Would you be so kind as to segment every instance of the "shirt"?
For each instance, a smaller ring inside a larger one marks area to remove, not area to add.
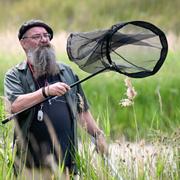
[[[65,96],[60,96],[55,99],[52,99],[43,103],[37,107],[36,108],[36,112],[30,127],[30,134],[31,134],[29,139],[30,143],[29,144],[30,152],[35,162],[35,166],[40,166],[43,161],[46,157],[47,155],[52,154],[54,155],[57,161],[58,161],[58,157],[59,155],[54,149],[55,146],[60,145],[61,152],[60,157],[61,155],[61,160],[64,162],[65,166],[71,166],[71,154],[72,154],[71,150],[73,149],[72,146],[74,146],[73,141],[73,129],[74,131],[71,115],[70,117],[70,112],[68,108],[67,101]],[[51,76],[46,79],[45,77],[40,78],[37,80],[35,80],[37,89],[43,87],[45,83],[51,84],[52,83],[59,82],[60,80],[58,76]],[[48,120],[51,125],[52,129],[48,129],[50,128],[44,120],[40,121],[37,119],[37,115],[39,110],[41,110],[45,116],[45,114],[48,115],[43,117],[47,117],[46,120],[47,122]],[[54,137],[57,138],[58,142],[53,142],[53,140],[52,136],[56,136]],[[36,144],[35,148],[31,145],[35,143]]]

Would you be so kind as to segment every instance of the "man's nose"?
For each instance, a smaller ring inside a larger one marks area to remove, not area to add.
[[[50,40],[46,37],[45,36],[41,36],[40,42],[41,41],[42,42],[46,42]]]

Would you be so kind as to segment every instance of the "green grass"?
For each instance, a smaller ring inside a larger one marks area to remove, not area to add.
[[[95,117],[100,123],[103,127],[101,128],[106,128],[103,124],[102,119],[106,117],[110,119],[111,137],[116,138],[123,135],[130,140],[136,140],[134,133],[138,131],[140,138],[147,136],[149,131],[156,129],[161,129],[162,131],[172,133],[175,128],[179,128],[179,122],[180,110],[179,103],[180,89],[179,85],[180,77],[178,76],[180,65],[178,59],[180,56],[178,53],[174,54],[170,52],[165,62],[159,72],[153,76],[147,78],[139,79],[131,79],[132,83],[134,87],[137,92],[137,95],[134,101],[134,105],[129,107],[121,107],[119,103],[121,99],[125,98],[126,88],[124,84],[124,80],[125,76],[114,72],[110,72],[102,73],[92,78],[87,81],[82,83],[82,85],[88,98],[91,110]],[[2,69],[0,73],[1,76],[0,81],[0,95],[3,95],[3,77],[8,68],[19,62],[22,57],[8,56],[3,55],[0,56],[1,68]],[[58,58],[65,60],[65,62],[71,65],[75,72],[79,75],[81,79],[89,75],[83,72],[77,67],[66,59],[66,56],[62,55]]]
[[[154,76],[142,79],[131,79],[133,85],[138,93],[134,101],[134,105],[130,107],[121,107],[118,102],[125,97],[126,88],[124,84],[124,76],[114,72],[102,73],[83,83],[81,83],[89,100],[92,113],[102,129],[105,131],[109,142],[122,137],[130,141],[137,141],[144,139],[150,143],[153,142],[159,142],[161,147],[165,140],[167,145],[174,147],[176,167],[179,167],[179,137],[179,133],[180,125],[179,121],[180,113],[179,101],[180,91],[179,83],[180,81],[179,72],[180,64],[178,60],[180,56],[180,54],[169,52],[167,59],[159,72]],[[12,126],[13,123],[9,123],[5,125],[0,125],[0,179],[12,179],[13,175],[12,168],[13,158],[11,146],[13,129]],[[111,172],[107,171],[102,158],[98,156],[99,159],[96,168],[92,163],[91,155],[87,144],[84,148],[84,152],[77,155],[77,161],[83,178],[87,180],[90,176],[93,179],[98,179],[103,176],[109,177],[109,179],[113,179]],[[0,95],[3,95],[3,77],[6,70],[24,58],[20,56],[4,55],[3,53],[0,57],[1,66],[0,79]],[[170,167],[168,173],[165,167],[164,157],[159,156],[157,162],[155,175],[157,179],[179,179],[179,173],[175,168],[175,173]],[[73,64],[67,61],[66,56],[60,54],[59,59],[64,59],[67,63],[71,65],[75,72],[79,75],[81,79],[87,76],[88,74],[81,71]],[[129,177],[127,167],[121,162],[119,169],[123,177],[132,178],[133,176]],[[149,171],[142,171],[141,167],[139,167],[138,179],[147,179],[150,175]],[[0,121],[5,118],[4,108],[1,100],[0,111]],[[99,173],[97,168],[102,169]],[[85,138],[84,142],[89,142]]]
[[[107,162],[101,155],[96,153],[89,137],[81,128],[78,128],[78,136],[81,143],[80,147],[80,151],[76,155],[76,161],[82,180],[97,180],[102,179],[115,180],[117,179],[114,174],[110,165],[114,165],[119,175],[125,179],[144,180],[152,179],[155,180],[178,180],[180,176],[179,171],[179,143],[180,131],[177,131],[169,136],[159,131],[152,133],[147,146],[155,147],[153,151],[145,150],[146,146],[142,144],[140,145],[137,144],[137,149],[132,148],[133,146],[128,142],[123,144],[123,142],[119,142],[119,150],[116,145],[116,148],[114,149],[115,155],[110,150],[109,160],[114,156],[116,161],[110,161],[111,164],[107,164]],[[14,160],[14,156],[12,152],[12,123],[10,123],[0,127],[0,179],[5,180],[13,179],[14,175],[13,172],[12,167]],[[0,121],[5,117],[2,101],[1,100],[0,111]],[[109,124],[110,119],[106,117],[103,120],[103,122],[107,122],[106,126],[110,129]],[[20,174],[19,179],[26,179],[27,174]],[[108,141],[111,145],[112,140],[109,137]],[[61,166],[59,166],[59,172],[61,172]],[[121,149],[121,153],[117,153]],[[136,137],[136,132],[134,134]]]
[[[138,94],[134,101],[134,106],[129,107],[125,108],[120,106],[119,103],[120,100],[126,96],[124,94],[126,91],[124,84],[124,76],[114,72],[108,73],[103,73],[92,79],[84,83],[83,86],[88,97],[89,98],[92,110],[97,117],[101,117],[105,115],[106,111],[106,107],[108,107],[108,112],[110,120],[111,128],[111,134],[117,137],[124,134],[127,138],[134,139],[134,132],[136,132],[136,125],[135,120],[136,118],[139,133],[141,137],[145,137],[148,131],[152,129],[160,129],[166,132],[172,132],[174,129],[179,127],[179,118],[180,113],[179,102],[180,89],[179,85],[180,77],[178,76],[178,72],[180,67],[180,63],[178,61],[178,57],[170,53],[166,61],[159,72],[155,75],[147,78],[141,79],[132,79],[132,82]]]
[[[174,160],[177,167],[175,171],[171,165],[166,169],[164,156],[159,156],[156,164],[155,179],[167,179],[178,180],[180,176],[178,169],[180,169],[179,152],[180,108],[179,104],[180,90],[180,78],[179,74],[180,64],[179,60],[180,56],[180,52],[169,52],[168,56],[164,64],[158,73],[154,76],[142,79],[132,79],[133,85],[138,94],[134,101],[134,105],[130,107],[121,107],[119,103],[121,99],[125,98],[126,89],[124,83],[124,76],[114,72],[102,73],[82,84],[89,101],[92,113],[110,141],[125,137],[126,140],[133,141],[144,139],[149,142],[158,142],[160,146],[165,143],[173,148],[175,153]],[[57,32],[63,29],[67,31],[88,31],[96,29],[107,28],[116,23],[121,21],[140,20],[145,20],[155,24],[166,32],[170,31],[179,34],[180,30],[179,15],[179,0],[170,1],[162,0],[157,1],[153,0],[149,1],[131,0],[124,1],[114,0],[111,1],[103,0],[97,3],[96,0],[79,1],[75,2],[73,0],[61,1],[54,0],[24,1],[26,0],[16,1],[9,0],[0,2],[0,30],[3,31],[8,29],[17,31],[18,28],[23,21],[33,18],[39,18],[44,20],[51,24],[53,28]],[[12,163],[13,165],[12,143],[13,123],[9,123],[5,125],[0,125],[0,179],[13,179]],[[86,144],[83,152],[77,155],[77,162],[81,172],[83,179],[98,179],[106,177],[113,179],[111,173],[104,164],[103,160],[99,155],[97,166],[93,167],[91,153],[88,146],[89,142],[83,133],[82,141]],[[3,80],[5,72],[11,67],[19,62],[24,58],[22,54],[0,53],[0,95],[3,96]],[[138,174],[137,180],[152,179],[148,165],[143,172],[142,167],[138,167],[138,173],[134,171],[134,164],[130,170],[120,160],[119,171],[126,179],[136,179],[134,174]],[[68,61],[66,56],[62,54],[58,58],[64,60],[70,64],[81,79],[89,75],[80,70],[73,64]],[[4,107],[0,100],[0,121],[5,118]]]
[[[115,23],[124,21],[135,20],[144,20],[152,22],[156,24],[164,29],[175,32],[180,33],[180,28],[179,21],[177,17],[180,17],[179,8],[180,4],[179,0],[174,0],[173,2],[165,0],[150,0],[152,1],[146,0],[125,0],[127,1],[111,0],[111,3],[107,0],[102,0],[98,2],[98,4],[96,0],[81,0],[77,1],[71,0],[62,1],[54,0],[41,0],[35,1],[31,0],[27,1],[25,0],[17,1],[10,0],[6,1],[0,1],[0,30],[10,29],[13,25],[13,29],[18,29],[19,25],[28,19],[35,18],[39,18],[47,21],[52,24],[53,28],[57,31],[64,29],[67,31],[75,31],[80,30],[87,31],[91,29],[101,28],[105,28],[109,27]]]
[[[5,126],[1,124],[0,125],[0,175],[0,179],[12,179],[13,177],[12,168],[13,164],[14,156],[12,152],[12,136],[13,132],[12,125]],[[0,98],[0,120],[4,119],[6,115],[5,114],[4,101],[3,103],[2,98]]]

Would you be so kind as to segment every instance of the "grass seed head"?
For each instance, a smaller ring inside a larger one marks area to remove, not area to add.
[[[127,87],[126,94],[127,98],[121,100],[119,103],[122,107],[125,107],[133,105],[134,103],[133,101],[137,94],[137,93],[132,85],[132,84],[129,78],[125,78],[124,83],[125,81],[125,86]]]

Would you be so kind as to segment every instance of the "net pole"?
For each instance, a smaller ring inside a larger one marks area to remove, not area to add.
[[[74,83],[70,85],[71,88],[89,79],[102,72],[110,68],[108,67],[106,67],[90,75],[85,78]]]

